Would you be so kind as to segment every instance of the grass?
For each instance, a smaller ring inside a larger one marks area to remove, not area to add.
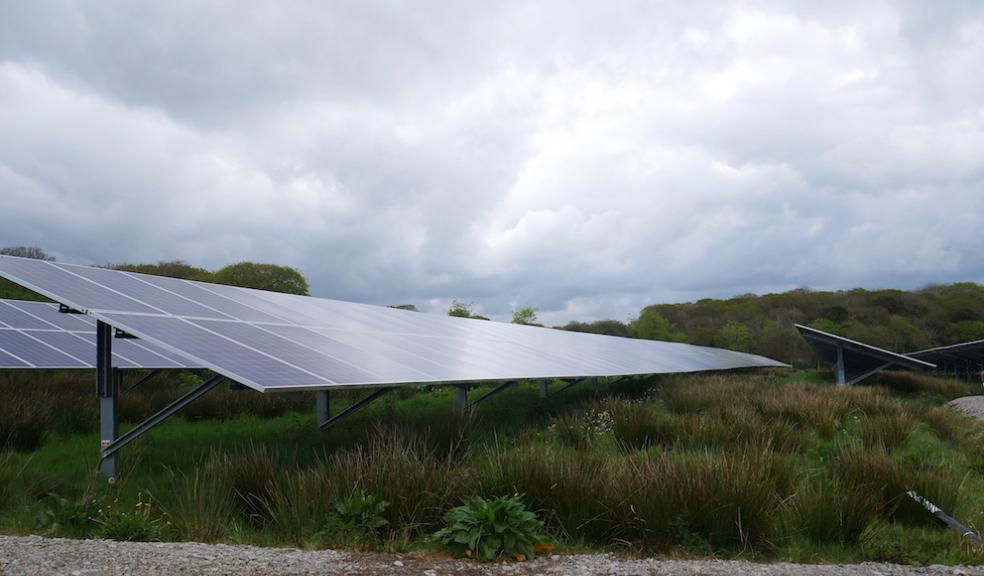
[[[517,494],[564,549],[821,561],[888,560],[906,562],[983,562],[984,557],[903,494],[910,486],[965,523],[984,525],[984,426],[948,411],[942,404],[968,386],[930,378],[886,375],[870,386],[839,388],[818,373],[761,372],[681,376],[598,387],[580,386],[543,400],[534,386],[517,386],[485,402],[473,416],[457,414],[452,388],[400,390],[321,435],[314,426],[313,397],[294,403],[245,391],[215,390],[193,410],[162,425],[124,451],[122,482],[107,487],[96,478],[96,409],[91,382],[80,376],[51,375],[51,383],[27,374],[31,387],[14,380],[0,381],[0,424],[6,448],[0,451],[0,531],[124,539],[187,540],[310,547],[341,546],[383,550],[429,549],[447,511],[477,496],[489,499]],[[141,419],[198,381],[192,374],[124,394],[120,404],[128,421]],[[379,503],[373,529],[355,534],[337,516],[354,499]],[[332,400],[336,410],[357,399],[357,394],[342,394]]]

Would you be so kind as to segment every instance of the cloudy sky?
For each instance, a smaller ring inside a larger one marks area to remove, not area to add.
[[[445,309],[452,297],[474,302],[485,314],[507,319],[514,306],[537,305],[546,323],[630,316],[645,304],[795,288],[918,287],[931,282],[984,279],[984,4],[978,2],[473,2],[89,2],[0,0],[0,245],[39,245],[66,262],[90,263],[179,260],[212,268],[243,259],[295,265],[309,278],[315,295],[382,304],[412,302],[427,310]]]

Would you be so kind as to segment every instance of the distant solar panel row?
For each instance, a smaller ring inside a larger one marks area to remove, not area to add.
[[[9,369],[43,368],[48,369],[93,369],[96,363],[96,323],[93,318],[85,315],[61,313],[57,304],[0,299],[0,368]],[[196,368],[196,366],[147,342],[128,339],[117,339],[114,344],[114,365],[123,369],[151,369]]]
[[[57,301],[85,312],[191,363],[206,367],[257,390],[325,389],[340,386],[385,386],[408,383],[447,383],[539,378],[564,378],[683,372],[786,365],[763,357],[731,351],[683,344],[629,339],[419,313],[388,308],[87,267],[0,256],[0,275]]]

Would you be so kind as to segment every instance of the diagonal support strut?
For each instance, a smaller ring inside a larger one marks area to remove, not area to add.
[[[487,392],[474,401],[466,405],[464,409],[466,411],[472,410],[475,406],[489,398],[509,388],[519,381],[517,380],[510,380],[512,381],[507,381]]]
[[[325,431],[334,426],[337,422],[362,409],[383,395],[394,389],[391,387],[380,388],[347,408],[335,416],[318,423],[320,431]],[[325,409],[327,410],[327,403]]]
[[[102,447],[101,456],[103,460],[113,455],[119,450],[140,436],[158,425],[166,419],[174,414],[221,383],[226,377],[222,375],[216,375],[211,378],[191,391],[182,396],[149,418],[110,443]]]

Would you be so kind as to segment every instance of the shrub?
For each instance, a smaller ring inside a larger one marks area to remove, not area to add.
[[[862,416],[860,420],[860,433],[863,444],[870,448],[882,448],[888,451],[893,450],[906,441],[915,429],[916,422],[908,412],[900,411],[893,414],[878,414]]]
[[[648,405],[636,402],[621,402],[612,404],[610,410],[613,422],[612,428],[616,441],[623,450],[641,450],[657,444],[667,446],[674,444],[681,433],[681,425],[677,418],[665,412]]]
[[[171,538],[175,535],[175,530],[171,524],[152,504],[150,498],[146,498],[141,494],[132,510],[122,510],[116,507],[117,502],[110,503],[103,507],[93,521],[99,526],[98,535],[103,538],[124,541],[159,541]]]
[[[229,477],[216,464],[216,456],[211,456],[208,461],[196,467],[191,475],[181,477],[175,483],[173,500],[165,506],[166,515],[181,537],[194,541],[213,542],[223,539],[238,523],[236,499]]]
[[[791,491],[792,479],[790,463],[782,456],[768,451],[748,449],[743,451],[666,453],[630,461],[629,474],[620,476],[621,480],[616,488],[627,495],[625,506],[632,514],[634,526],[622,526],[622,531],[641,546],[651,549],[665,548],[690,537],[715,549],[755,550],[767,547],[773,528],[773,518],[782,500]]]
[[[812,481],[806,483],[788,502],[784,517],[785,532],[790,536],[803,536],[818,544],[856,545],[865,527],[880,513],[881,499],[879,494],[870,491],[864,486],[845,486],[827,481]]]
[[[478,497],[466,500],[463,505],[452,509],[443,517],[447,526],[434,534],[433,538],[455,553],[486,562],[495,560],[503,556],[524,560],[534,557],[534,545],[548,543],[549,539],[543,531],[543,523],[531,512],[527,510],[519,495],[508,497],[499,497],[488,500]]]

